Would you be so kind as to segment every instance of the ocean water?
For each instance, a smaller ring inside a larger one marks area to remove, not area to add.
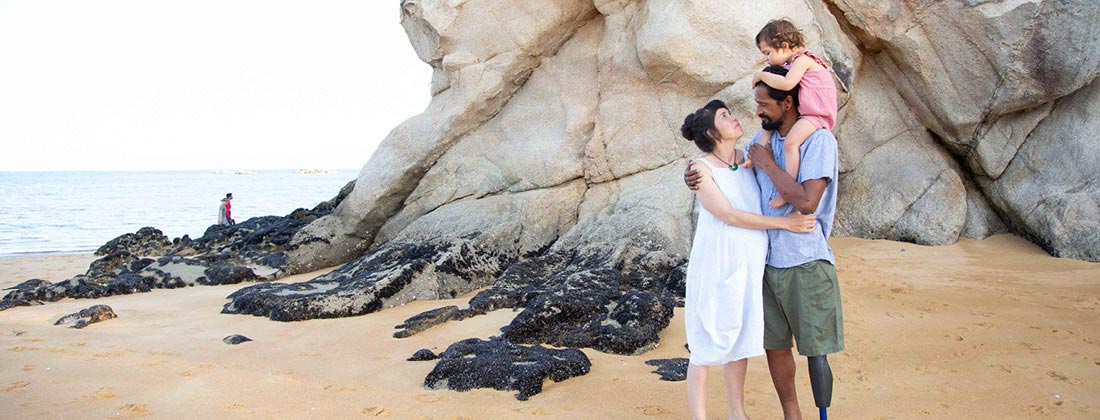
[[[171,239],[187,234],[194,238],[202,235],[206,228],[217,222],[219,201],[228,193],[233,193],[232,216],[239,223],[251,217],[271,215],[285,216],[297,208],[310,208],[337,195],[340,189],[359,174],[354,170],[340,170],[330,173],[300,174],[293,170],[272,170],[240,173],[204,171],[124,172],[0,172],[0,257],[56,253],[90,252],[117,236],[150,226],[160,229]]]

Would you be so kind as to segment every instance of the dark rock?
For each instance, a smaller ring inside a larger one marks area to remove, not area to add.
[[[139,272],[143,270],[147,267],[155,262],[155,260],[150,258],[142,258],[134,261],[130,264],[129,269],[130,272]]]
[[[250,281],[258,279],[251,268],[237,266],[221,263],[208,268],[204,272],[206,278],[200,277],[198,281],[200,284],[211,285],[236,284],[245,281]]]
[[[71,279],[52,284],[49,289],[54,292],[56,296],[62,297],[94,299],[111,295],[105,284],[101,284],[88,276],[78,275]]]
[[[162,255],[171,247],[172,243],[161,231],[152,227],[143,227],[135,233],[127,233],[109,241],[95,252],[95,255],[100,256],[109,255],[121,251],[125,251],[131,254],[140,255]]]
[[[285,270],[287,268],[288,260],[288,255],[284,252],[277,252],[266,254],[260,259],[260,264],[281,270]]]
[[[564,273],[560,283],[542,293],[533,301],[507,326],[502,329],[506,338],[514,342],[527,344],[545,343],[563,347],[595,347],[599,342],[599,336],[602,322],[608,317],[609,312],[608,308],[619,294],[621,273],[610,268],[594,268]]]
[[[435,353],[428,349],[420,349],[407,359],[409,361],[427,361],[434,360],[440,358]]]
[[[118,250],[92,262],[87,270],[86,275],[93,278],[99,278],[108,277],[104,282],[110,278],[118,269],[123,268],[128,269],[131,264],[137,259],[131,252],[124,250]]]
[[[461,310],[456,306],[452,305],[427,311],[409,318],[402,324],[395,326],[395,328],[403,329],[394,333],[392,337],[399,338],[405,338],[437,325],[441,324],[461,315]]]
[[[686,272],[688,264],[685,262],[669,272],[664,282],[664,289],[670,297],[674,298],[676,307],[684,307],[686,291]]]
[[[56,321],[54,325],[59,325],[72,323],[71,328],[81,329],[91,324],[110,319],[117,318],[117,316],[111,308],[106,305],[95,305],[75,313],[64,316]]]
[[[136,293],[141,292],[150,292],[156,279],[152,277],[145,277],[132,273],[123,273],[108,283],[106,287],[109,294],[114,295],[119,295]]]
[[[645,362],[645,364],[658,367],[653,372],[661,376],[660,380],[677,382],[686,380],[689,359],[685,358],[674,358],[670,359],[653,359]]]
[[[265,316],[277,321],[293,321],[309,319],[342,317],[362,315],[415,300],[452,298],[487,285],[508,262],[487,250],[474,250],[461,239],[454,242],[416,244],[402,243],[387,243],[336,270],[303,283],[279,285],[257,285],[244,288],[229,296],[232,301],[223,308],[223,313],[238,313]],[[471,258],[470,254],[476,254],[480,258]]]
[[[668,326],[677,303],[682,301],[683,270],[687,265],[682,261],[628,265],[623,271],[596,255],[579,257],[572,253],[552,252],[545,255],[522,259],[508,267],[493,285],[472,298],[468,309],[453,307],[440,308],[417,315],[396,328],[407,328],[394,336],[401,338],[438,324],[484,314],[492,310],[511,308],[523,310],[509,325],[502,328],[505,337],[513,343],[528,344],[544,343],[565,347],[589,347],[604,352],[633,355],[647,351],[659,343],[661,331]],[[633,284],[624,281],[623,272],[631,272],[635,280]],[[654,291],[636,289],[639,284],[645,284]]]
[[[488,388],[518,391],[517,400],[525,400],[541,392],[543,383],[546,378],[559,382],[572,377],[587,374],[592,364],[584,353],[575,349],[549,349],[538,345],[524,346],[514,344],[498,337],[487,341],[473,338],[454,343],[440,355],[440,360],[435,367],[427,376],[424,383],[425,387],[432,389],[449,389],[457,391],[466,391],[476,388]]]
[[[237,334],[233,334],[223,338],[223,342],[230,345],[237,345],[241,343],[249,341],[253,341],[253,340],[245,336]]]
[[[18,306],[28,306],[32,305],[32,302],[25,299],[19,298],[10,298],[6,297],[0,300],[0,311],[6,310]]]
[[[41,287],[50,285],[51,283],[48,281],[40,279],[30,279],[11,287],[4,289],[5,290],[30,291]]]

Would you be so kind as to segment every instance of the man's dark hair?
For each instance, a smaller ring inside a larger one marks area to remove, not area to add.
[[[232,197],[232,193],[227,193],[226,196],[226,198],[230,198]]]
[[[796,84],[795,87],[788,91],[776,89],[761,81],[757,83],[757,86],[763,84],[767,91],[769,97],[779,102],[789,96],[792,98],[793,104],[796,110],[799,104],[798,98],[800,86]],[[789,70],[777,65],[771,65],[763,69],[764,72],[772,73],[785,77]]]

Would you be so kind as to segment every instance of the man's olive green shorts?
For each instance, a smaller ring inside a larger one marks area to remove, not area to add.
[[[844,349],[841,299],[835,267],[827,261],[817,260],[794,267],[786,268],[765,267],[763,294],[764,318],[764,348],[770,350],[790,349],[792,345],[792,335],[797,344],[797,351],[804,356],[819,356],[838,352]]]

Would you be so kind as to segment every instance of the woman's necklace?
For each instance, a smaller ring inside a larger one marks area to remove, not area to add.
[[[727,162],[717,155],[716,153],[712,152],[713,157],[714,156],[720,161],[724,164],[726,164],[728,169],[731,171],[736,171],[739,167],[739,165],[735,162],[731,164],[731,163]],[[736,151],[735,154],[736,156]]]

